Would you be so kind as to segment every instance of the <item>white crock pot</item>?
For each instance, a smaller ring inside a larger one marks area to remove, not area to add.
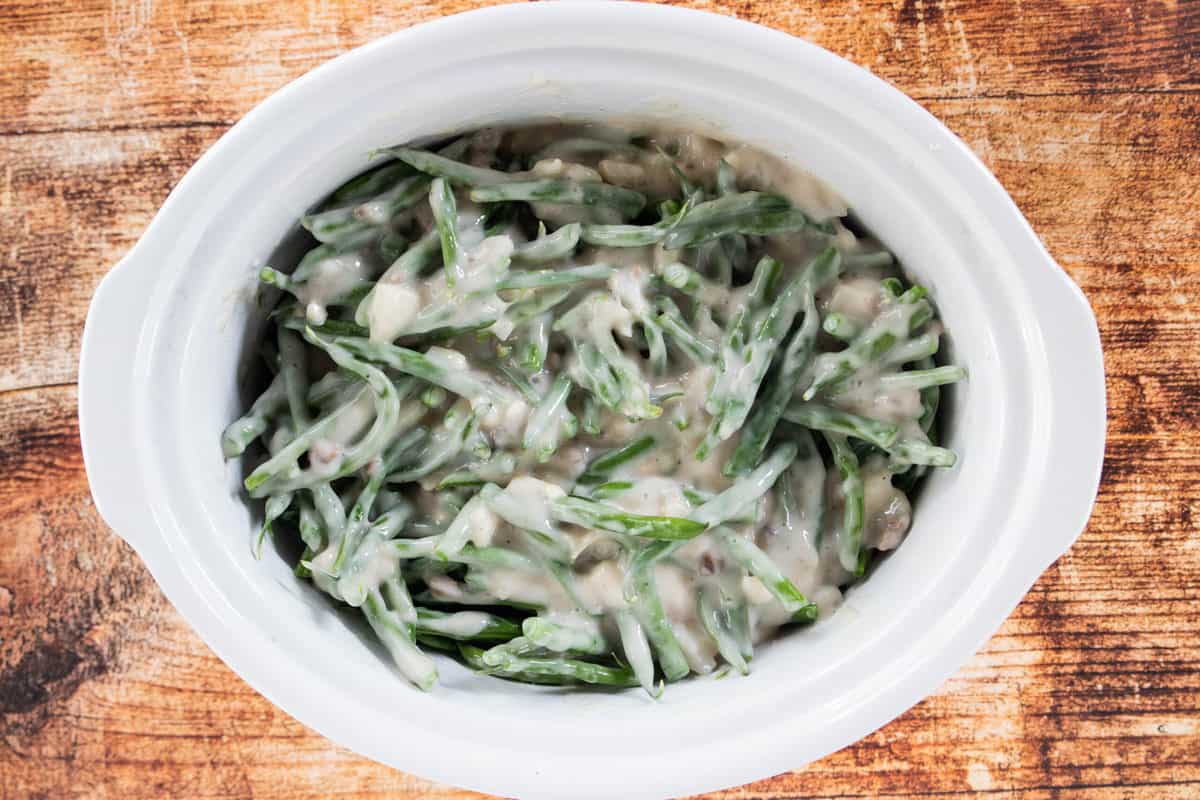
[[[346,54],[295,81],[252,111],[204,155],[172,193],[139,243],[99,286],[87,318],[80,371],[80,423],[87,472],[100,513],[144,560],[168,597],[218,655],[249,683],[293,716],[342,745],[397,768],[460,786],[522,798],[654,798],[717,789],[800,767],[872,732],[936,689],[996,630],[1041,572],[1071,544],[1087,521],[1100,473],[1106,420],[1102,360],[1096,325],[1085,298],[1048,255],[1008,195],[963,143],[912,101],[879,79],[818,47],[765,28],[704,13],[620,2],[508,6],[456,16],[404,31]],[[970,369],[970,381],[955,390],[947,434],[960,466],[934,475],[918,500],[911,536],[829,621],[763,647],[749,676],[673,684],[658,703],[639,691],[609,694],[521,686],[477,676],[450,662],[439,663],[444,682],[429,695],[417,691],[272,552],[256,562],[249,546],[254,513],[238,490],[243,465],[222,462],[218,435],[247,401],[238,374],[262,318],[250,300],[256,270],[311,204],[366,165],[371,149],[452,130],[545,116],[647,118],[719,133],[788,156],[835,187],[933,295],[949,332],[955,361]]]

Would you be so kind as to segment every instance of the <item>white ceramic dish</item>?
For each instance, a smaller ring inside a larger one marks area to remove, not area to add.
[[[1041,572],[1071,544],[1089,517],[1101,466],[1105,419],[1102,358],[1096,325],[1084,297],[1047,254],[1007,194],[961,141],[899,91],[836,56],[778,32],[709,14],[641,5],[583,3],[504,7],[457,16],[393,35],[336,59],[289,85],[249,114],[210,149],[177,186],[139,243],[99,286],[87,319],[80,372],[80,421],[87,472],[100,513],[142,557],[169,598],[222,659],[271,701],[335,741],[394,767],[465,787],[526,798],[656,798],[729,786],[801,766],[863,737],[932,692],[992,634]],[[434,133],[546,115],[649,118],[701,127],[791,157],[838,189],[935,297],[970,381],[956,391],[948,434],[961,465],[934,475],[919,501],[910,538],[829,622],[765,647],[750,677],[675,684],[657,704],[638,691],[614,694],[544,690],[483,678],[443,662],[443,684],[429,695],[414,690],[278,558],[251,556],[252,513],[238,491],[240,468],[221,460],[218,433],[243,407],[237,368],[259,318],[248,299],[256,270],[311,203],[364,166],[368,150]]]

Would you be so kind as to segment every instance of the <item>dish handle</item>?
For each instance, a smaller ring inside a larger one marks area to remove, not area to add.
[[[95,505],[104,521],[135,550],[140,550],[139,543],[148,536],[152,526],[143,494],[136,432],[134,395],[135,371],[153,284],[148,273],[154,261],[141,255],[137,246],[102,278],[94,294],[86,318],[80,355],[78,395],[80,435],[86,473]]]
[[[1041,297],[1053,307],[1044,317],[1043,339],[1053,371],[1050,376],[1052,433],[1046,447],[1048,454],[1084,451],[1088,456],[1081,463],[1094,464],[1094,469],[1084,476],[1057,468],[1052,459],[1046,474],[1042,495],[1046,499],[1039,510],[1039,542],[1043,571],[1065,553],[1087,526],[1096,499],[1102,471],[1105,448],[1107,415],[1106,388],[1103,354],[1096,318],[1087,297],[1066,272],[1054,263],[1055,279]]]

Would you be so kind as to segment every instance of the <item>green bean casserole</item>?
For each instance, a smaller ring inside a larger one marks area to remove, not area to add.
[[[835,612],[846,587],[865,576],[878,553],[898,547],[911,525],[910,496],[929,467],[953,467],[956,455],[936,443],[940,387],[965,377],[962,367],[934,365],[942,330],[925,289],[906,280],[890,252],[865,232],[835,193],[787,162],[752,148],[679,132],[579,124],[545,124],[478,131],[421,147],[397,147],[375,154],[377,166],[340,187],[301,223],[316,243],[292,269],[261,269],[271,323],[261,348],[270,384],[221,438],[225,457],[263,450],[244,483],[249,496],[266,501],[256,552],[268,536],[304,547],[294,571],[366,621],[408,681],[425,690],[438,681],[432,650],[443,651],[481,673],[529,683],[641,686],[652,694],[692,673],[749,672],[754,647],[785,626],[804,627]]]

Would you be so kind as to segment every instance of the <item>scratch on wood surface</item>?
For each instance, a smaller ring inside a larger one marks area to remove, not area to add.
[[[978,86],[978,80],[976,72],[975,61],[968,39],[964,23],[961,18],[955,18],[953,24],[959,40],[962,59],[962,69],[965,75],[965,79],[962,83],[963,90],[969,93],[974,92]]]

